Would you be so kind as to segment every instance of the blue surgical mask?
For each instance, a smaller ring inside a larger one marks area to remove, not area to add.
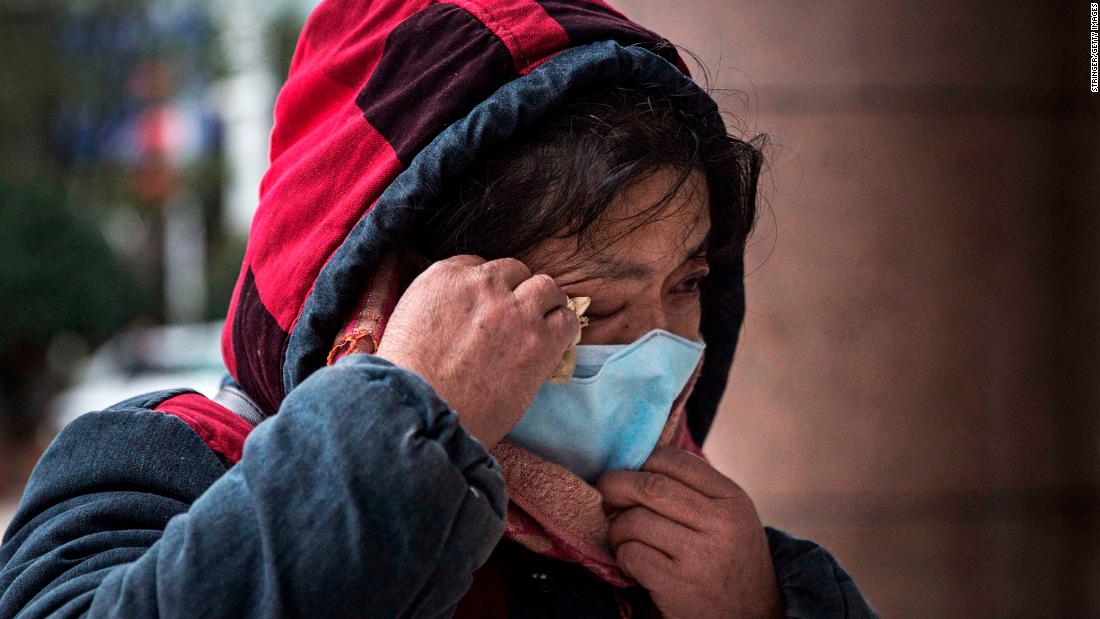
[[[629,345],[577,345],[575,372],[566,384],[545,382],[524,414],[508,436],[511,441],[548,460],[561,465],[592,484],[606,470],[640,468],[654,449],[677,397],[693,374],[705,347],[704,342],[691,340],[661,329],[653,329]]]

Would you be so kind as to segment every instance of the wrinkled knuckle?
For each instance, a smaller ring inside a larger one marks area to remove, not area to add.
[[[518,267],[520,271],[530,275],[530,271],[524,262],[514,257],[507,257],[502,259],[502,264],[507,265],[512,268]]]
[[[451,272],[458,268],[458,264],[447,259],[431,263],[421,274],[424,278],[431,278],[439,276],[443,274]]]
[[[503,297],[501,301],[497,306],[498,311],[510,318],[518,316],[522,313],[526,305],[523,299],[513,294],[508,294]]]
[[[548,340],[542,328],[532,329],[527,331],[526,340],[527,345],[532,354],[540,358],[547,354]]]
[[[557,289],[557,285],[553,277],[546,273],[539,273],[532,276],[540,290],[552,291]]]
[[[484,331],[490,329],[495,322],[492,318],[491,314],[476,314],[471,321],[473,328],[480,331]]]
[[[654,499],[658,499],[664,497],[668,491],[668,480],[661,475],[650,473],[644,474],[639,482],[639,491],[643,497]]]
[[[574,331],[570,326],[569,319],[562,310],[554,310],[549,319],[544,323],[547,333],[546,337],[556,345],[564,345],[571,344]]]
[[[466,269],[477,265],[480,259],[478,257],[471,254],[456,254],[458,255],[451,256],[443,260],[437,261],[436,264],[440,264],[445,267],[456,269]]]
[[[495,282],[501,280],[501,266],[499,262],[495,261],[490,261],[477,266],[476,272],[477,271],[481,280],[488,282]]]
[[[499,279],[499,273],[493,269],[484,265],[480,265],[469,270],[468,275],[480,292],[486,292],[492,290]]]

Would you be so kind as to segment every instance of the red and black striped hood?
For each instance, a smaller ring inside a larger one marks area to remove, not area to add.
[[[287,80],[275,104],[269,168],[260,185],[260,201],[223,333],[223,357],[229,372],[267,415],[276,412],[285,394],[325,363],[327,352],[379,258],[407,234],[413,205],[421,205],[453,183],[481,151],[493,148],[577,94],[613,83],[679,84],[690,79],[685,65],[669,42],[597,0],[325,0],[311,15],[299,39]],[[743,314],[742,267],[738,264],[712,275],[742,306],[704,305],[702,334],[708,345],[703,370],[687,408],[694,438],[702,442],[725,386]],[[713,100],[700,89],[694,104],[717,123],[722,122]]]

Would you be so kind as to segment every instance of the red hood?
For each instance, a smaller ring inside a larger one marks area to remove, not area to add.
[[[456,0],[449,2],[374,0],[326,0],[312,13],[300,37],[288,77],[275,105],[269,168],[261,183],[259,204],[223,331],[223,358],[230,373],[267,415],[276,412],[285,394],[323,364],[329,349],[380,257],[407,233],[411,206],[447,187],[480,151],[500,143],[582,90],[617,83],[673,83],[688,80],[685,64],[664,38],[634,23],[601,1],[573,0]],[[724,387],[743,313],[742,308],[704,308],[703,333],[709,347],[704,369],[688,407],[697,441],[706,432]],[[723,276],[734,299],[742,296],[740,264]],[[697,105],[722,123],[712,100],[699,89]]]

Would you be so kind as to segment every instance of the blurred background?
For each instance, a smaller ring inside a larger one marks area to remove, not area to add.
[[[1100,395],[1098,391],[1100,95],[1089,93],[1089,3],[730,0],[617,0],[615,7],[700,56],[735,132],[773,136],[762,186],[761,219],[747,258],[748,313],[729,388],[705,450],[718,467],[749,490],[766,522],[820,542],[834,552],[884,617],[1100,617]],[[30,468],[56,431],[75,416],[145,391],[185,385],[212,394],[222,373],[218,332],[240,262],[266,156],[272,104],[312,0],[161,0],[40,2],[5,0],[0,4],[0,465],[0,528],[6,525]]]
[[[6,525],[30,468],[58,429],[79,414],[119,401],[127,393],[187,385],[212,395],[222,374],[219,331],[240,264],[266,158],[274,97],[289,64],[298,32],[315,3],[309,0],[219,0],[208,2],[173,0],[0,0],[0,255],[0,525]]]

